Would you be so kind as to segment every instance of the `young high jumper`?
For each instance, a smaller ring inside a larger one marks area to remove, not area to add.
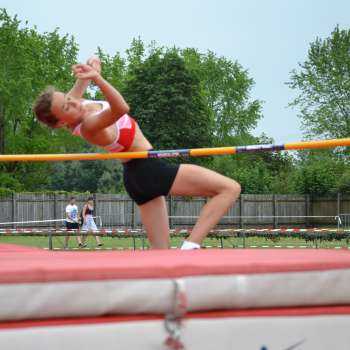
[[[123,175],[125,188],[130,196],[138,205],[142,221],[152,248],[157,249],[168,249],[170,244],[169,233],[169,223],[165,196],[202,196],[210,198],[201,210],[200,215],[189,236],[183,243],[181,249],[197,249],[210,231],[238,198],[240,193],[240,185],[235,181],[216,172],[200,166],[189,164],[176,165],[160,159],[152,158],[150,159],[131,159],[123,160]],[[49,86],[37,99],[33,108],[38,120],[52,128],[68,127],[74,135],[84,138],[88,142],[112,152],[121,152],[146,151],[152,149],[152,145],[142,132],[135,119],[128,114],[129,106],[119,92],[101,76],[101,64],[98,56],[93,56],[84,64],[78,64],[73,66],[76,81],[72,89],[67,93],[60,92]],[[82,97],[91,80],[94,82],[105,97],[105,101],[96,101],[86,100]]]

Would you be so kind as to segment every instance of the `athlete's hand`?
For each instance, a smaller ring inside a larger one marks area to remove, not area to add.
[[[95,69],[89,65],[87,64],[77,64],[73,66],[73,70],[76,78],[79,79],[89,79],[93,80],[97,79],[100,75],[100,73]]]
[[[94,55],[87,60],[87,65],[91,66],[94,69],[99,73],[101,73],[101,62],[98,56]]]

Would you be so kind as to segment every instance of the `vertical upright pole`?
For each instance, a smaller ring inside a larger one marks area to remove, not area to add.
[[[13,192],[12,195],[12,222],[16,222],[17,220],[17,193]],[[13,229],[16,229],[16,224],[13,224]]]
[[[94,215],[97,216],[99,215],[99,211],[98,206],[99,208],[98,198],[98,194],[96,193],[93,194],[94,206]]]
[[[277,228],[278,224],[277,211],[277,201],[276,196],[277,195],[273,194],[273,224],[274,228]]]
[[[337,195],[337,215],[338,217],[341,212],[341,193],[338,192]]]
[[[243,228],[244,222],[244,217],[243,219],[244,213],[244,200],[243,196],[245,195],[241,194],[239,198],[240,207],[239,210],[240,219],[239,222],[239,228]]]
[[[134,230],[136,228],[135,217],[135,203],[132,199],[131,202],[132,200],[131,204],[132,203],[131,214],[132,218],[131,216],[131,226]]]
[[[311,195],[307,194],[305,196],[305,225],[306,227],[310,227],[310,219],[309,217],[311,213],[311,205],[310,196]]]
[[[172,196],[169,196],[169,218],[170,216],[169,223],[170,229],[173,229],[173,222],[172,218],[173,212],[172,208],[173,206],[173,200]]]
[[[58,219],[58,202],[57,193],[54,193],[54,219]],[[58,221],[55,221],[55,229],[59,228],[58,227]]]
[[[244,225],[244,219],[243,217],[245,213],[244,206],[244,196],[242,193],[239,198],[240,208],[239,212],[240,218],[239,223],[239,227],[242,229]],[[243,240],[242,245],[243,243],[243,248],[247,247],[246,246],[245,232],[243,232]]]
[[[49,231],[48,240],[48,246],[49,250],[53,250],[53,246],[52,235],[51,231]]]

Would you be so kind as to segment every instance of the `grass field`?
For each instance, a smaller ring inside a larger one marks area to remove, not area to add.
[[[279,238],[269,239],[261,237],[248,237],[244,239],[242,238],[212,239],[206,239],[203,245],[209,248],[263,248],[292,248],[301,248],[305,249],[309,248],[343,248],[350,249],[350,245],[347,239],[326,241],[327,240],[312,240],[306,241],[303,239],[283,237]],[[102,251],[113,249],[143,249],[147,249],[149,246],[147,239],[126,237],[128,238],[102,237],[103,247],[98,249]],[[42,237],[30,236],[26,237],[20,236],[0,236],[0,243],[7,243],[45,248],[49,248],[49,242],[48,237]],[[64,249],[64,237],[53,237],[52,241],[54,249]],[[87,248],[81,248],[85,250],[97,249],[97,245],[94,237],[89,235],[87,242]],[[75,250],[79,248],[75,237],[70,237],[68,248],[70,250]],[[171,247],[179,247],[184,238],[176,237],[171,240]]]

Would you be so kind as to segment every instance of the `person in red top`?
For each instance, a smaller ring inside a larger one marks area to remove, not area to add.
[[[83,237],[83,241],[86,242],[87,237],[87,233],[91,232],[95,232],[99,231],[94,220],[94,199],[92,196],[88,197],[87,201],[84,205],[81,212],[82,225],[81,230],[82,230],[84,235]],[[96,242],[98,246],[98,247],[102,247],[102,243],[99,237],[100,236],[95,236]]]
[[[149,159],[123,159],[123,174],[125,187],[129,195],[139,206],[141,219],[146,231],[152,248],[157,249],[168,249],[170,244],[168,216],[165,195],[182,196],[200,196],[211,197],[202,209],[200,215],[189,236],[182,244],[182,249],[198,249],[208,233],[218,222],[228,209],[237,199],[240,193],[240,185],[235,181],[209,169],[195,165],[187,164],[176,165],[157,158]],[[100,75],[101,68],[99,59],[95,55],[85,64],[78,64],[72,67],[77,79],[72,89],[67,94],[50,87],[39,96],[33,108],[38,120],[53,128],[68,127],[74,135],[82,137],[88,142],[113,152],[129,151],[133,152],[151,150],[152,146],[148,139],[144,136],[138,124],[129,114],[129,106],[119,92]],[[88,101],[81,98],[90,81],[94,82],[102,92],[106,101]]]

